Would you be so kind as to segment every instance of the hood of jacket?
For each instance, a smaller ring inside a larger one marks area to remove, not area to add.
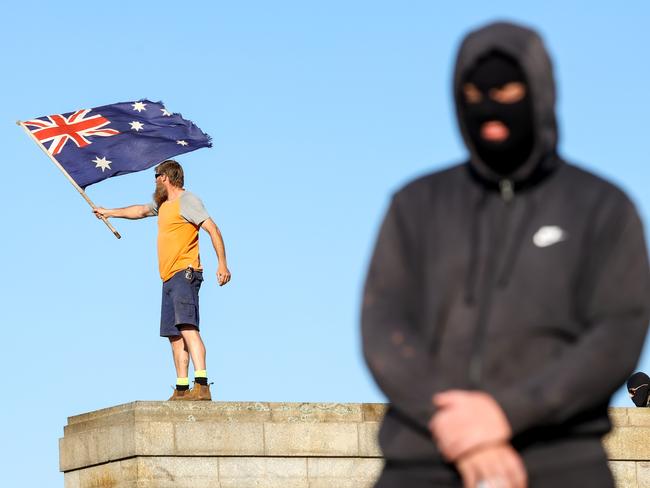
[[[453,88],[457,117],[461,134],[470,153],[470,164],[472,172],[486,183],[498,185],[505,178],[511,181],[515,187],[521,188],[551,172],[561,163],[556,154],[558,135],[555,111],[556,91],[551,60],[540,36],[533,30],[507,22],[496,22],[471,32],[465,37],[458,52],[454,71]],[[469,71],[473,69],[480,60],[493,52],[498,52],[508,56],[517,62],[525,74],[533,108],[534,146],[528,159],[520,165],[509,175],[498,174],[480,158],[469,134],[462,102],[462,84]]]

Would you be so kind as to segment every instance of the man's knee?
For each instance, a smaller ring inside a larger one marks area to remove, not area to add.
[[[172,347],[178,347],[182,346],[183,342],[183,338],[181,334],[177,336],[168,336],[169,341]]]
[[[199,331],[197,327],[193,325],[180,325],[178,326],[177,326],[181,334],[181,337],[189,337],[187,336],[194,337],[199,336],[200,338],[200,334]]]

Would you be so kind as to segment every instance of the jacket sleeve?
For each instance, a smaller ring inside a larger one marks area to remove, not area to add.
[[[618,198],[609,198],[592,223],[595,230],[584,245],[585,260],[580,268],[576,298],[576,312],[584,325],[583,335],[555,361],[544,365],[535,375],[502,391],[490,392],[505,411],[515,435],[534,427],[560,424],[580,413],[606,403],[618,387],[623,384],[635,367],[642,349],[650,315],[650,280],[647,250],[641,222],[633,205],[624,195],[618,193]]]
[[[381,226],[369,267],[363,297],[361,324],[364,357],[377,384],[388,398],[392,407],[420,428],[425,430],[434,410],[432,403],[433,386],[431,382],[431,367],[423,334],[418,329],[421,288],[420,270],[423,264],[418,261],[418,249],[421,245],[415,228],[409,228],[406,221],[413,227],[414,215],[404,219],[406,213],[400,205],[398,195],[393,200]]]

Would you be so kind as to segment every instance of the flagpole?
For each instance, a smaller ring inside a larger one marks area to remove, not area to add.
[[[15,123],[23,128],[23,129],[28,135],[43,151],[59,169],[69,181],[77,190],[90,206],[94,209],[96,208],[95,204],[90,199],[85,192],[76,182],[56,159],[33,134],[23,123],[22,121],[18,121]],[[100,217],[106,225],[112,232],[116,238],[120,239],[121,235],[112,225],[105,216],[100,216]]]

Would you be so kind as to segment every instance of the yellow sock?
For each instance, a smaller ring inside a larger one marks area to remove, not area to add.
[[[179,390],[187,390],[189,387],[189,378],[187,377],[183,378],[177,377],[176,385],[176,389]]]
[[[207,379],[207,371],[205,370],[196,370],[195,373],[195,382],[198,384],[202,385],[206,385],[208,384]]]

